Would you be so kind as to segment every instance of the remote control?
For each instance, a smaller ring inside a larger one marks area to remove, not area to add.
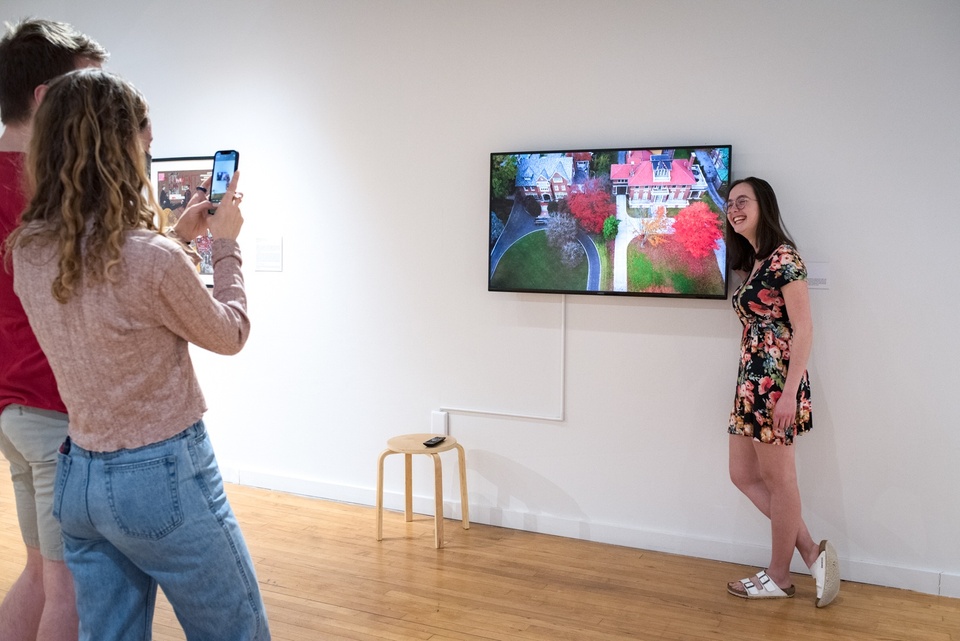
[[[437,446],[445,440],[445,436],[438,436],[430,438],[422,444],[427,447],[433,447]]]

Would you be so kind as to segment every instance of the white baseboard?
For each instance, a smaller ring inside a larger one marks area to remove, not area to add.
[[[701,538],[683,534],[656,531],[521,512],[486,506],[470,505],[470,522],[621,546],[760,567],[769,561],[769,547]],[[937,571],[886,565],[842,557],[841,549],[841,567],[844,580],[909,590],[947,597],[960,598],[960,575],[943,573]],[[375,488],[347,486],[253,471],[220,468],[224,481],[334,501],[373,506],[376,500]],[[384,507],[389,510],[402,511],[405,502],[402,493],[384,491]],[[414,495],[413,510],[420,514],[433,514],[433,497]],[[459,501],[444,501],[445,518],[461,519]],[[795,572],[805,574],[810,573],[798,557],[791,568]]]
[[[960,598],[960,574],[951,574],[943,573],[941,576],[940,595],[947,597]]]

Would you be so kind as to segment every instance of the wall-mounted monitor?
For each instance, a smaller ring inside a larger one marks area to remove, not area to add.
[[[695,145],[679,147],[640,147],[492,153],[490,161],[489,291],[678,297],[720,299],[727,297],[726,225],[725,204],[731,176],[731,145]]]

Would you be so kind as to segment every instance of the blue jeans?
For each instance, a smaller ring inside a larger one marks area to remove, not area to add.
[[[267,620],[252,562],[237,522],[225,496],[222,480],[202,420],[171,439],[139,448],[106,453],[89,452],[66,441],[59,456],[53,512],[62,525],[65,560],[74,577],[82,641],[149,641],[152,637],[152,625],[157,586],[162,587],[189,641],[268,641],[270,637]]]

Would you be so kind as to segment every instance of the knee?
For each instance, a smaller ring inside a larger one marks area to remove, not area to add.
[[[773,495],[779,496],[785,493],[793,493],[797,491],[797,481],[795,476],[776,470],[772,471],[765,471],[762,476],[762,481]]]
[[[750,488],[760,483],[763,483],[763,479],[757,474],[755,470],[747,469],[740,466],[730,466],[729,472],[730,480],[740,491],[745,493]]]
[[[73,577],[69,569],[63,561],[56,561],[45,559],[43,569],[43,577],[44,591],[47,596],[48,601],[73,603],[75,600]]]
[[[44,560],[38,548],[27,545],[26,548],[27,552],[26,559],[26,563],[22,574],[29,580],[42,583],[44,567]]]

